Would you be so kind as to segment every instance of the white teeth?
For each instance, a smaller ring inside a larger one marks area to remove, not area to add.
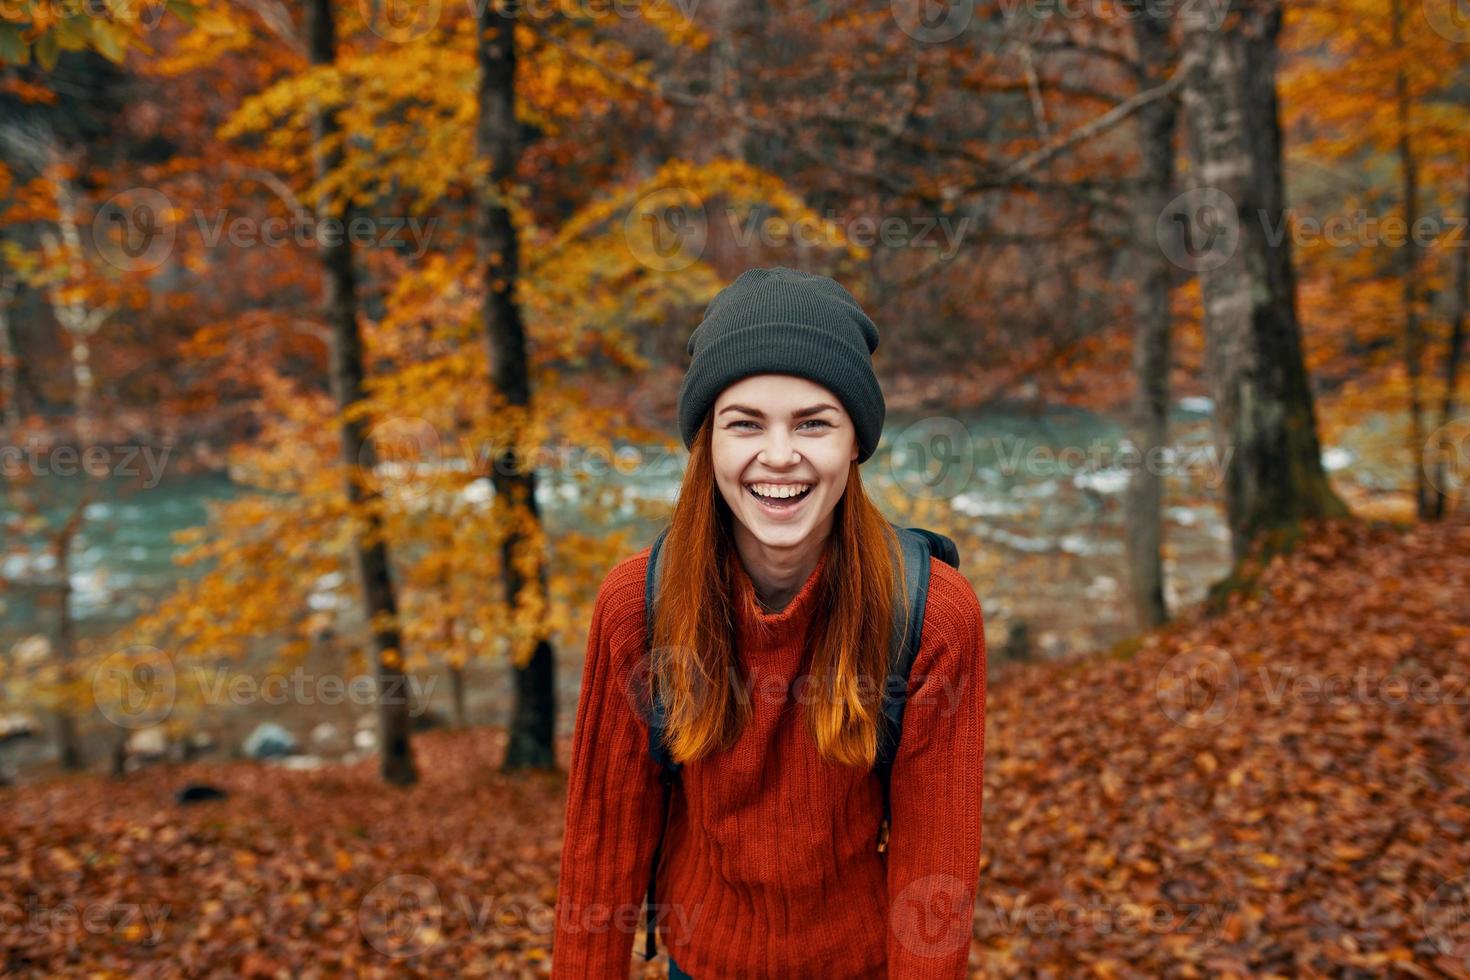
[[[759,495],[779,499],[797,496],[809,489],[811,485],[791,485],[759,483],[749,485],[752,490]]]

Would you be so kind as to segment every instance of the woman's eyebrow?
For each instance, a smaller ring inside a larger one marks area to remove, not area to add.
[[[835,410],[835,406],[827,403],[823,403],[798,410],[792,413],[793,418],[802,418],[816,414],[826,410]],[[738,411],[762,419],[766,417],[765,413],[756,408],[735,404],[724,407],[719,414],[723,414],[732,411]]]

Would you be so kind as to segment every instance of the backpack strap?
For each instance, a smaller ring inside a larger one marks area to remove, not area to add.
[[[656,880],[668,826],[673,788],[678,781],[682,765],[672,759],[663,740],[667,718],[662,689],[657,682],[657,662],[650,662],[651,693],[648,723],[649,737],[649,751],[658,765],[663,794],[663,818],[658,841],[652,857],[646,900],[647,911],[645,960],[651,960],[657,955],[656,932]],[[663,569],[662,546],[669,530],[666,525],[658,534],[651,548],[645,580],[646,655],[653,657],[653,642],[654,612],[658,588]]]
[[[891,773],[901,732],[910,672],[919,650],[930,575],[930,532],[892,525],[898,537],[904,574],[906,617],[899,610],[894,619],[889,670],[884,689],[882,722],[880,726],[877,756],[874,769],[879,778],[883,800],[883,817],[880,826],[877,851],[886,851],[892,818],[890,792]]]
[[[959,557],[956,543],[946,535],[925,528],[911,527],[904,530],[923,536],[928,545],[929,553],[954,568],[959,569]]]

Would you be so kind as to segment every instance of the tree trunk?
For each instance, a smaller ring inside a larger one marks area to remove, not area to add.
[[[4,281],[0,285],[0,432],[13,433],[19,428],[21,417],[19,398],[19,362],[11,312],[11,306],[17,294],[17,281],[4,274],[5,270],[0,266],[0,275]]]
[[[492,454],[492,479],[496,501],[518,515],[510,520],[503,542],[501,558],[505,598],[512,611],[521,605],[528,590],[538,590],[543,604],[547,591],[544,556],[537,555],[537,574],[527,577],[518,556],[540,533],[534,469],[515,452],[523,440],[530,403],[530,379],[526,333],[516,293],[519,282],[518,236],[505,201],[513,186],[521,150],[518,123],[514,113],[516,57],[514,32],[517,6],[486,3],[479,18],[478,55],[480,75],[476,137],[477,155],[489,163],[488,182],[477,207],[477,240],[485,287],[483,318],[492,374],[492,411],[504,416],[507,445]],[[528,662],[515,658],[515,698],[503,768],[555,768],[555,662],[549,637],[536,636]]]
[[[80,771],[86,767],[86,759],[80,743],[74,714],[69,703],[76,680],[75,659],[75,626],[70,606],[73,591],[70,583],[69,564],[74,542],[81,530],[86,507],[91,499],[85,488],[71,515],[58,532],[55,543],[58,578],[57,592],[58,612],[55,655],[63,694],[63,704],[56,709],[53,719],[54,733],[60,766],[67,771]]]
[[[75,625],[71,611],[70,556],[81,533],[98,474],[84,462],[80,472],[81,491],[72,513],[57,534],[55,549],[58,578],[58,615],[56,653],[63,700],[54,722],[60,763],[64,769],[74,771],[85,768],[85,759],[76,727],[73,697],[76,683],[75,646]],[[88,307],[79,291],[66,295],[56,282],[47,287],[53,314],[69,339],[74,391],[74,422],[78,456],[85,462],[95,441],[95,378],[90,365],[92,337],[110,313],[110,306]],[[52,175],[57,209],[57,233],[42,231],[42,246],[50,261],[65,269],[65,282],[74,284],[83,280],[85,257],[78,228],[76,202],[69,182],[57,172]],[[57,160],[53,149],[50,160]]]
[[[1177,125],[1177,103],[1173,97],[1153,101],[1139,110],[1138,119],[1143,186],[1137,210],[1140,226],[1137,233],[1140,288],[1135,323],[1133,359],[1135,386],[1131,425],[1133,442],[1142,456],[1130,482],[1127,505],[1130,582],[1135,619],[1140,630],[1154,628],[1167,620],[1162,560],[1164,477],[1161,469],[1150,464],[1152,449],[1166,444],[1170,399],[1172,266],[1167,255],[1174,254],[1165,243],[1156,241],[1156,216],[1163,213],[1175,192],[1174,138]],[[1140,91],[1159,85],[1174,62],[1169,36],[1171,19],[1158,12],[1134,18],[1134,32],[1138,50]],[[1158,230],[1165,234],[1173,233],[1173,223],[1166,223]]]
[[[1264,555],[1290,548],[1303,519],[1347,515],[1347,508],[1331,489],[1321,462],[1313,401],[1303,359],[1289,236],[1285,230],[1279,119],[1275,82],[1277,37],[1282,19],[1279,4],[1265,0],[1234,3],[1224,27],[1210,28],[1207,9],[1184,10],[1186,49],[1195,55],[1184,91],[1198,188],[1224,195],[1224,221],[1238,232],[1238,244],[1199,266],[1205,304],[1206,354],[1214,400],[1214,435],[1226,467],[1227,518],[1237,570],[1258,545]]]
[[[1457,250],[1454,305],[1445,369],[1445,387],[1440,408],[1439,435],[1444,438],[1450,435],[1449,427],[1454,418],[1459,372],[1464,341],[1464,325],[1470,300],[1470,249],[1462,248]],[[1439,446],[1434,459],[1433,500],[1432,515],[1435,520],[1442,520],[1446,512],[1447,485],[1446,454],[1458,453],[1458,447],[1452,444]],[[1465,195],[1462,214],[1470,214],[1470,170],[1467,170]],[[1465,474],[1457,466],[1455,480],[1463,481]],[[1464,487],[1462,482],[1456,489],[1463,492]]]
[[[1404,336],[1404,353],[1409,402],[1410,445],[1413,449],[1413,458],[1416,517],[1427,518],[1430,506],[1426,472],[1419,453],[1424,444],[1421,377],[1423,340],[1418,310],[1418,247],[1413,229],[1418,218],[1417,186],[1418,172],[1409,126],[1411,103],[1406,72],[1401,68],[1396,72],[1396,94],[1397,148],[1400,166],[1401,194],[1408,237],[1399,250],[1401,286],[1405,319]],[[1393,0],[1391,8],[1393,47],[1402,50],[1403,0]]]
[[[450,675],[453,717],[454,728],[462,730],[467,727],[465,679],[465,669],[462,665],[451,664],[449,668]]]
[[[346,489],[354,520],[361,521],[353,547],[372,639],[378,682],[381,775],[390,785],[410,785],[418,780],[410,746],[410,702],[389,553],[383,534],[379,495],[360,477],[359,468],[370,471],[376,460],[364,420],[344,420],[341,425],[341,449],[346,478]],[[331,336],[331,384],[338,409],[343,410],[363,398],[365,373],[355,294],[355,275],[350,236],[342,235],[333,241],[317,243],[324,274],[324,311]],[[311,0],[307,9],[309,55],[312,65],[332,65],[335,60],[335,32],[331,0]],[[341,149],[326,144],[340,132],[336,111],[326,107],[313,114],[314,151],[318,177],[336,170],[341,164]],[[333,214],[333,202],[326,198],[317,203],[317,220]],[[350,200],[342,206],[344,227],[351,227],[353,211]]]

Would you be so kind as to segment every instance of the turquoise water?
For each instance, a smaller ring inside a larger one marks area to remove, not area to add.
[[[136,616],[145,597],[167,591],[184,570],[175,565],[173,533],[206,522],[208,501],[232,498],[241,491],[224,474],[168,475],[157,486],[143,487],[138,480],[118,478],[90,482],[92,495],[69,560],[73,616],[97,628],[130,620]],[[34,535],[11,537],[0,557],[0,572],[12,586],[0,599],[0,639],[13,641],[28,634],[54,629],[57,613],[54,596],[58,570],[49,543]],[[29,487],[53,535],[73,512],[83,490],[83,478],[51,476]]]

